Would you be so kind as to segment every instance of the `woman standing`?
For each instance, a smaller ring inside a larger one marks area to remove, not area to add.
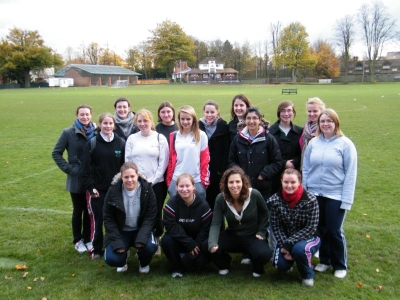
[[[216,197],[220,192],[219,187],[219,183],[224,172],[228,167],[228,158],[230,145],[229,126],[220,116],[220,112],[217,103],[212,100],[207,100],[203,107],[203,118],[200,118],[199,125],[200,130],[204,131],[208,138],[208,146],[210,154],[210,161],[209,165],[210,177],[210,184],[206,191],[206,198],[212,210],[213,209]]]
[[[140,173],[144,175],[146,179],[152,186],[156,199],[157,209],[157,213],[155,231],[155,235],[158,239],[163,234],[162,213],[162,208],[165,200],[164,187],[164,174],[168,165],[169,153],[167,139],[161,134],[156,132],[154,126],[153,117],[150,111],[143,109],[138,111],[135,117],[135,123],[139,126],[140,132],[131,135],[126,142],[125,151],[125,162],[131,161],[137,165]]]
[[[291,269],[295,261],[302,279],[302,286],[314,286],[314,272],[311,260],[312,256],[317,252],[320,245],[320,239],[317,233],[317,227],[319,219],[319,214],[318,203],[316,197],[305,190],[301,184],[301,176],[300,172],[292,168],[288,168],[284,170],[282,177],[282,188],[267,200],[267,204],[270,209],[270,221],[277,241],[277,245],[272,262],[274,266],[280,271],[285,272]]]
[[[344,278],[347,274],[347,248],[343,228],[344,219],[348,210],[350,210],[353,203],[357,173],[357,152],[353,143],[349,138],[345,137],[340,128],[340,122],[337,113],[331,109],[325,109],[321,113],[318,119],[318,129],[315,138],[311,140],[307,147],[304,158],[303,169],[304,186],[311,193],[317,196],[320,212],[320,217],[318,229],[321,234],[321,246],[319,252],[320,263],[315,267],[315,271],[324,272],[332,265],[334,272],[334,276],[338,278]]]
[[[248,108],[252,106],[252,105],[250,101],[246,96],[242,94],[238,94],[233,97],[231,108],[231,120],[229,123],[230,140],[232,143],[232,141],[237,134],[238,132],[238,124],[243,122],[244,120],[244,115]]]
[[[158,110],[158,122],[160,122],[156,125],[155,130],[159,133],[164,135],[169,143],[169,141],[170,133],[175,131],[178,130],[178,126],[175,122],[175,110],[171,103],[169,102],[162,102],[159,107]]]
[[[238,167],[233,167],[225,171],[221,180],[221,192],[216,199],[208,241],[203,242],[203,251],[209,251],[211,260],[219,269],[219,275],[228,275],[232,259],[228,252],[247,254],[251,260],[253,268],[253,276],[257,278],[261,276],[264,272],[264,266],[269,261],[272,256],[272,252],[265,241],[267,237],[268,214],[268,210],[262,195],[256,190],[251,188],[249,180],[242,169]],[[221,231],[221,227],[224,223],[225,218],[227,225],[226,229]]]
[[[113,177],[118,173],[121,166],[124,162],[125,146],[125,141],[113,133],[115,123],[113,116],[109,113],[105,113],[99,116],[99,133],[92,140],[88,141],[84,149],[83,184],[90,195],[88,208],[91,213],[91,237],[93,245],[93,250],[90,254],[91,259],[96,259],[100,258],[103,252],[103,206],[105,196],[111,184]]]
[[[306,108],[308,117],[305,123],[304,129],[302,135],[300,139],[300,146],[302,150],[302,159],[303,159],[306,147],[311,139],[315,137],[318,127],[318,118],[320,114],[325,108],[325,103],[319,98],[315,97],[313,98],[309,98],[306,104]],[[301,164],[302,166],[302,161]]]
[[[170,151],[167,178],[168,191],[171,197],[176,194],[176,181],[178,176],[184,173],[188,173],[194,178],[196,190],[201,198],[206,198],[206,189],[209,184],[209,164],[210,158],[207,135],[199,129],[199,126],[197,116],[193,107],[185,105],[180,108],[178,114],[179,123],[178,124],[179,130],[170,134]]]
[[[281,153],[278,145],[273,136],[266,131],[265,125],[265,121],[259,111],[256,107],[250,107],[243,116],[246,126],[239,132],[233,140],[230,147],[229,162],[230,167],[237,165],[241,167],[250,178],[252,186],[260,192],[266,201],[271,196],[272,188],[272,179],[278,174],[281,169],[282,163]]]
[[[73,206],[72,221],[73,242],[77,251],[81,253],[92,250],[92,245],[90,237],[90,222],[87,208],[85,188],[82,182],[82,174],[83,150],[86,144],[95,134],[95,124],[91,122],[92,114],[92,108],[87,105],[80,105],[76,110],[76,118],[72,126],[63,130],[52,152],[52,157],[60,169],[67,174],[66,186],[66,190],[70,192]],[[64,159],[63,154],[66,149],[68,156],[68,162]]]
[[[212,212],[207,202],[196,194],[194,180],[191,175],[186,173],[179,175],[176,182],[177,186],[177,195],[170,198],[164,208],[164,223],[166,230],[161,242],[163,250],[171,265],[172,275],[173,278],[182,278],[185,267],[196,266],[202,268],[206,265],[207,261],[201,249],[203,242],[207,239],[212,217]]]
[[[107,264],[117,268],[117,272],[124,272],[128,270],[127,260],[130,254],[129,248],[134,246],[137,250],[137,256],[139,260],[139,273],[148,273],[150,270],[150,263],[157,248],[157,244],[152,233],[156,217],[156,203],[154,194],[150,184],[140,176],[137,166],[131,162],[127,162],[122,165],[120,173],[115,177],[105,199],[104,212],[104,224],[106,233],[105,240],[106,249],[104,257]]]
[[[301,150],[299,142],[303,131],[303,128],[292,123],[293,118],[296,116],[296,111],[294,105],[291,101],[286,100],[279,104],[277,110],[277,115],[278,119],[269,129],[269,133],[273,135],[279,146],[283,162],[282,167],[278,174],[273,178],[272,187],[272,194],[276,193],[281,188],[281,173],[288,168],[294,168],[300,170],[301,154]]]
[[[135,113],[131,111],[131,105],[128,99],[121,97],[116,100],[114,104],[115,111],[114,115],[115,123],[115,127],[114,131],[118,136],[122,138],[126,141],[130,135],[139,131],[138,127],[134,123],[134,119]]]

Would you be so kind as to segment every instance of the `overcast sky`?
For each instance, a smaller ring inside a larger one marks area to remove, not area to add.
[[[67,46],[77,49],[82,43],[96,42],[103,47],[108,44],[109,48],[125,58],[125,50],[147,39],[151,34],[149,30],[155,29],[157,25],[168,19],[180,25],[186,34],[204,41],[219,39],[223,41],[229,40],[231,44],[248,42],[252,45],[261,45],[270,40],[269,25],[278,21],[285,27],[296,20],[306,27],[311,44],[318,39],[329,39],[333,34],[333,28],[337,20],[348,14],[352,15],[357,13],[362,4],[372,2],[368,0],[338,0],[334,1],[308,0],[303,1],[295,0],[274,1],[254,0],[213,1],[209,0],[196,1],[166,0],[135,1],[129,0],[106,1],[102,0],[68,0],[64,1],[44,0],[0,0],[0,37],[5,37],[11,28],[16,27],[29,30],[37,30],[47,45],[64,56]],[[398,19],[396,30],[400,30],[400,0],[382,0],[393,18]],[[360,34],[352,54],[362,57],[365,52]],[[386,46],[383,55],[390,51],[400,51],[400,42]]]

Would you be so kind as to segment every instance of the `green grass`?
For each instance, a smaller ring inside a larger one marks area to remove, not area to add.
[[[129,299],[359,299],[400,299],[399,282],[400,274],[398,198],[400,119],[400,83],[387,84],[325,85],[297,85],[298,95],[281,95],[282,86],[264,85],[228,85],[224,86],[192,85],[136,86],[125,89],[97,88],[36,89],[0,90],[0,129],[2,141],[0,145],[0,273],[0,299]],[[345,222],[349,254],[349,275],[343,280],[336,279],[329,273],[316,275],[314,288],[303,288],[297,270],[289,274],[278,274],[270,265],[266,265],[266,275],[257,280],[251,277],[251,267],[239,265],[240,256],[236,256],[231,272],[227,277],[220,277],[212,265],[199,274],[188,273],[179,281],[169,277],[167,259],[163,256],[152,261],[150,274],[144,276],[137,273],[137,261],[131,256],[128,273],[119,274],[101,261],[90,261],[87,255],[78,255],[73,248],[70,225],[72,207],[69,195],[65,190],[65,176],[55,165],[51,157],[51,152],[63,128],[70,126],[74,120],[76,107],[83,103],[93,106],[95,121],[102,112],[113,112],[113,102],[122,95],[130,100],[135,111],[145,107],[155,114],[160,102],[171,101],[177,109],[184,104],[193,105],[200,116],[203,103],[210,99],[218,101],[222,117],[229,121],[230,104],[233,96],[239,93],[246,94],[272,124],[276,119],[276,107],[280,101],[288,99],[294,102],[298,113],[294,123],[304,125],[306,98],[320,96],[328,106],[336,110],[340,116],[344,133],[351,138],[357,147],[359,158],[358,178],[355,202]],[[28,275],[23,279],[24,272],[13,268],[16,263],[26,263]],[[376,291],[376,286],[384,286],[381,292]],[[33,279],[43,277],[43,281]]]

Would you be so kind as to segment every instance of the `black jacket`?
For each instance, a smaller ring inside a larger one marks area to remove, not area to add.
[[[247,126],[241,131],[239,132],[232,142],[230,149],[229,160],[229,168],[238,164],[250,178],[252,187],[260,191],[264,198],[265,199],[271,196],[271,187],[273,177],[279,173],[282,165],[282,160],[279,147],[274,137],[263,128],[259,132],[252,142],[246,135],[247,133]],[[259,174],[262,176],[263,180],[258,179]]]
[[[167,235],[169,235],[185,247],[188,252],[192,251],[197,245],[201,250],[201,245],[208,237],[210,227],[212,219],[212,212],[207,202],[197,196],[194,201],[190,206],[187,206],[183,199],[177,194],[169,199],[164,208],[163,220]]]
[[[87,143],[84,149],[83,174],[83,180],[85,188],[93,195],[93,187],[100,191],[106,192],[110,186],[114,177],[120,170],[120,168],[124,162],[125,156],[125,141],[116,135],[114,135],[114,139],[110,142],[105,141],[100,134],[92,138],[96,138],[96,146],[92,154],[90,153],[91,147],[90,139]]]
[[[120,179],[110,187],[106,195],[103,208],[103,216],[105,231],[105,247],[110,243],[114,251],[125,247],[121,236],[121,232],[125,226],[126,214],[123,199],[122,180]],[[151,184],[141,177],[138,178],[141,185],[140,204],[140,212],[138,220],[139,229],[135,243],[136,244],[146,245],[149,239],[155,225],[156,215],[157,213],[155,196]]]
[[[228,167],[228,159],[230,146],[230,142],[229,129],[228,125],[225,121],[220,119],[217,123],[216,130],[208,140],[208,144],[210,156],[209,168],[210,176],[210,184],[219,183],[223,173]],[[205,127],[203,122],[199,120],[199,128],[205,132]]]
[[[238,126],[239,121],[237,117],[235,116],[233,120],[230,121],[228,125],[229,127],[230,139],[230,141],[231,143],[237,134],[238,132],[237,124]]]
[[[292,123],[291,124],[291,128],[287,136],[280,130],[279,125],[279,120],[269,128],[269,134],[273,135],[279,146],[282,155],[283,163],[280,172],[274,177],[273,182],[273,186],[272,193],[276,193],[279,189],[281,185],[280,180],[281,174],[285,169],[286,162],[293,159],[293,164],[298,171],[300,169],[301,155],[301,150],[299,140],[303,132],[303,128]]]

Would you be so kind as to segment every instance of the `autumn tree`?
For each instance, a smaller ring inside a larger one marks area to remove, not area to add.
[[[366,48],[366,53],[369,64],[368,64],[371,83],[374,79],[374,73],[376,62],[380,57],[386,43],[396,37],[397,33],[395,30],[395,20],[387,13],[387,9],[382,2],[376,1],[369,5],[365,4],[361,6],[358,16],[358,19],[362,27],[363,37]]]
[[[194,47],[194,43],[192,39],[190,39],[179,25],[173,22],[167,20],[157,25],[156,29],[149,31],[153,34],[149,39],[149,48],[154,56],[154,63],[159,66],[165,69],[166,76],[168,79],[170,72],[171,72],[176,61],[180,60],[184,60],[191,64],[195,59],[193,53]]]
[[[292,80],[294,84],[296,82],[297,72],[300,70],[304,70],[308,68],[312,68],[315,62],[310,52],[309,46],[309,42],[307,40],[308,34],[305,29],[305,27],[298,22],[294,22],[285,27],[282,32],[279,38],[279,42],[277,50],[277,54],[273,58],[274,63],[278,66],[283,66],[290,69],[292,74]]]
[[[13,80],[17,80],[19,82],[24,82],[26,88],[30,88],[30,71],[34,70],[38,70],[50,67],[63,65],[61,55],[54,52],[51,48],[44,45],[44,41],[37,31],[24,30],[14,27],[5,38],[2,38],[0,45],[0,73]]]
[[[345,82],[349,81],[347,78],[349,69],[349,65],[351,58],[350,50],[353,42],[355,38],[354,16],[350,15],[346,15],[335,23],[334,30],[334,39],[338,47],[339,47],[345,75]]]
[[[86,51],[86,55],[89,61],[89,64],[96,65],[100,64],[99,63],[99,59],[102,53],[103,49],[95,42],[92,42],[87,46]]]
[[[116,51],[111,50],[107,44],[105,48],[103,48],[100,54],[99,59],[99,64],[101,65],[120,66],[124,66],[124,61],[119,55],[114,52]]]
[[[311,48],[311,53],[314,57],[316,61],[314,68],[314,73],[317,78],[331,78],[339,76],[340,72],[340,61],[336,56],[333,47],[327,42],[323,40],[317,40]]]
[[[271,41],[273,53],[273,57],[278,57],[279,51],[279,42],[281,31],[281,24],[279,21],[275,24],[271,23],[269,28],[271,36]],[[280,66],[276,63],[272,65],[274,65],[275,77],[276,82],[278,82],[279,78],[279,72],[278,70]]]
[[[219,57],[220,60],[224,62],[225,67],[229,67],[232,68],[233,66],[233,57],[232,59],[233,45],[228,41],[230,40],[227,40],[223,43],[221,57]]]
[[[136,71],[136,70],[141,68],[142,56],[139,50],[135,47],[131,47],[125,51],[127,58],[126,56],[125,62],[129,69]]]
[[[194,42],[194,46],[195,44],[193,55],[194,53],[195,59],[194,66],[197,67],[199,67],[198,66],[202,60],[209,56],[209,49],[207,43],[203,41],[198,40],[194,38],[192,38]]]

